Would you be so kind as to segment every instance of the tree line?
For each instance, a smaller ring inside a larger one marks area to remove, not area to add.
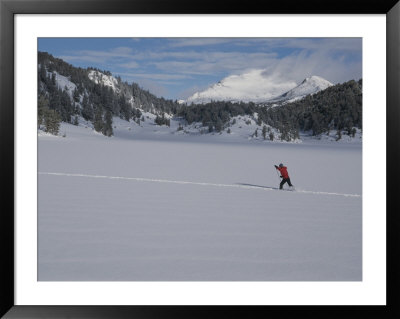
[[[252,102],[248,103],[241,102],[237,103],[226,101],[212,101],[206,104],[194,104],[181,109],[177,113],[178,116],[184,118],[188,124],[192,124],[194,122],[200,122],[203,126],[208,127],[209,132],[214,132],[212,131],[220,132],[228,126],[231,118],[240,115],[252,115],[257,109],[256,105]]]

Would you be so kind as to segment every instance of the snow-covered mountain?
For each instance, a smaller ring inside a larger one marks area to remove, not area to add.
[[[296,82],[292,81],[277,80],[265,75],[265,70],[260,69],[237,75],[232,75],[225,78],[201,92],[197,92],[188,98],[185,102],[188,104],[203,104],[213,101],[251,102],[264,102],[276,97],[288,91],[296,86]]]
[[[212,100],[216,101],[249,102],[273,102],[294,101],[302,98],[309,94],[313,94],[325,89],[333,85],[332,83],[318,76],[312,76],[305,79],[298,85],[293,81],[278,81],[265,75],[265,70],[255,70],[239,75],[232,75],[227,77],[203,91],[195,93],[185,101],[188,104],[202,104],[211,102]]]
[[[314,75],[303,80],[299,85],[278,97],[272,100],[275,101],[283,101],[292,102],[300,99],[310,94],[313,94],[323,90],[333,85],[332,83],[326,80],[321,77]]]

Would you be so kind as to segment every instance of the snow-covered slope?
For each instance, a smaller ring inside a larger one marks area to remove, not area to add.
[[[49,72],[47,73],[51,76],[54,74],[57,87],[63,91],[67,92],[71,99],[72,99],[73,92],[74,92],[76,88],[76,84],[70,81],[71,80],[67,77],[59,74],[59,73],[55,71],[51,73]]]
[[[202,92],[197,92],[191,96],[186,101],[187,104],[193,103],[198,104],[207,103],[212,100],[219,101],[223,101],[264,102],[280,95],[296,86],[295,81],[285,81],[277,80],[265,75],[265,70],[259,69],[238,75],[232,75],[225,78]]]
[[[307,95],[316,93],[334,85],[332,83],[318,76],[312,76],[303,80],[302,83],[287,92],[276,98],[272,101],[289,101],[291,102],[302,98]]]
[[[117,88],[118,82],[118,80],[112,76],[111,75],[107,75],[99,71],[95,70],[90,70],[88,76],[90,80],[91,80],[97,84],[103,84],[104,86],[108,86],[112,88],[114,92],[119,92],[119,89]]]
[[[298,85],[293,81],[278,81],[266,75],[264,70],[254,70],[240,75],[232,75],[227,77],[203,91],[195,93],[186,100],[187,104],[195,103],[196,104],[202,104],[207,103],[213,100],[218,101],[232,101],[236,102],[240,101],[247,102],[266,102],[271,101],[275,102],[284,101],[293,101],[304,97],[309,94],[313,94],[325,89],[334,84],[318,76],[312,76],[305,79]]]

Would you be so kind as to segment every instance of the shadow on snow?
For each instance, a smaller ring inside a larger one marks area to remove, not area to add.
[[[249,187],[259,188],[268,189],[279,190],[279,187],[264,186],[260,185],[251,184],[245,183],[236,183],[236,185],[248,186]]]

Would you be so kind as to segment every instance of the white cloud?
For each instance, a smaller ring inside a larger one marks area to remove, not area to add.
[[[156,73],[129,73],[119,72],[118,75],[134,78],[143,78],[155,80],[176,80],[192,78],[190,76],[179,74]]]
[[[61,55],[63,56],[59,56],[59,58],[65,61],[70,63],[79,62],[87,62],[93,64],[98,64],[103,63],[107,60],[103,57],[96,57],[89,55]]]
[[[138,68],[139,66],[139,64],[138,63],[134,61],[131,61],[126,63],[120,64],[117,65],[120,67],[130,69]]]
[[[334,83],[343,82],[352,79],[362,77],[361,70],[362,70],[361,61],[359,62],[347,63],[343,61],[342,57],[336,58],[330,54],[327,50],[322,50],[311,53],[305,50],[295,55],[294,54],[278,60],[268,68],[268,71],[278,76],[290,78],[298,82],[302,81],[306,77],[313,75],[318,75]]]
[[[68,61],[90,62],[97,63],[105,63],[111,59],[124,58],[131,58],[133,51],[130,47],[117,47],[110,50],[104,51],[86,50],[74,51],[69,54],[71,55],[64,55],[59,57]]]
[[[214,75],[217,73],[235,73],[244,71],[249,69],[260,68],[264,68],[276,58],[276,54],[266,53],[253,53],[231,52],[215,52],[204,52],[186,55],[185,59],[175,59],[150,62],[159,69],[165,72],[172,72],[186,74],[191,74]],[[186,60],[188,56],[194,57],[196,59],[190,61]]]
[[[178,92],[177,96],[182,99],[186,99],[194,94],[194,93],[203,91],[208,88],[211,84],[203,86],[194,85],[179,92]]]
[[[296,49],[309,50],[309,51],[314,50],[344,51],[352,51],[356,52],[361,50],[361,46],[362,38],[323,38],[325,39],[317,38],[312,39],[293,38],[288,39],[281,39],[274,42],[270,42],[270,44],[276,47],[284,47]]]
[[[171,39],[169,45],[172,47],[180,47],[197,46],[214,45],[232,42],[232,38],[203,38],[199,37],[201,38],[179,38]]]

